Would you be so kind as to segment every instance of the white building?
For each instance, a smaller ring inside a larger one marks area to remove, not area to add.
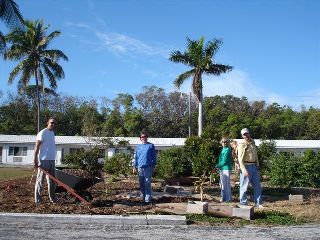
[[[35,143],[36,139],[35,135],[0,135],[0,163],[4,164],[29,165],[33,163]],[[56,136],[55,139],[57,150],[56,161],[57,165],[61,164],[61,160],[67,155],[80,149],[89,149],[94,146],[99,145],[101,146],[101,138],[92,138],[80,136]],[[114,143],[115,147],[102,148],[102,155],[110,157],[119,152],[129,152],[133,153],[136,145],[142,143],[138,137],[114,137],[109,139]],[[183,146],[184,144],[185,138],[148,138],[148,141],[154,144],[157,151],[176,146]],[[119,147],[118,143],[122,141],[128,141],[128,147]]]
[[[35,142],[36,136],[34,135],[0,135],[0,163],[5,164],[26,165],[30,165],[33,163]],[[92,138],[80,136],[56,136],[55,141],[56,139],[57,150],[56,161],[57,165],[61,164],[61,160],[65,156],[82,148],[87,149],[98,144],[99,145],[101,138]],[[297,156],[301,155],[306,150],[320,151],[320,140],[275,140],[277,152],[292,152]],[[119,152],[133,152],[137,144],[141,143],[139,137],[115,137],[110,138],[116,147],[102,148],[102,155],[110,157]],[[186,138],[149,138],[148,140],[154,144],[157,151],[178,146],[183,146]],[[116,144],[122,141],[128,141],[128,148],[120,147]],[[255,140],[257,147],[261,142],[259,139]]]

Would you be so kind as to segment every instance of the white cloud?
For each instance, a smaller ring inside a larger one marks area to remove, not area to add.
[[[268,91],[262,88],[258,85],[250,78],[246,72],[239,70],[234,70],[227,74],[223,74],[219,76],[213,76],[203,75],[203,84],[204,96],[213,96],[218,95],[222,96],[227,95],[232,95],[238,97],[247,97],[249,101],[261,101],[263,100],[270,104],[274,102],[278,103],[281,105],[289,104],[287,98],[278,94]],[[180,90],[183,92],[190,92],[191,86],[191,80],[184,83]]]
[[[138,54],[151,56],[154,55],[158,55],[167,57],[169,54],[169,50],[166,49],[158,46],[153,46],[146,43],[142,41],[128,36],[123,34],[117,33],[112,33],[97,31],[95,31],[95,33],[98,38],[101,42],[101,47],[103,47],[113,53],[121,55],[126,54]]]
[[[99,51],[106,50],[115,54],[119,56],[126,55],[131,55],[133,56],[137,54],[141,55],[152,56],[159,56],[167,58],[172,48],[161,44],[149,44],[143,41],[129,36],[124,34],[113,32],[102,31],[98,30],[90,25],[82,22],[75,23],[71,22],[66,23],[67,26],[82,29],[93,32],[96,37],[95,44],[94,44]],[[86,42],[92,44],[93,39],[90,39],[90,41],[82,39],[80,37],[83,34],[79,34],[79,35],[80,41],[84,43]]]
[[[249,101],[264,101],[268,104],[277,103],[281,106],[287,105],[291,107],[295,110],[300,110],[302,105],[306,106],[307,108],[311,106],[318,107],[319,109],[320,89],[316,89],[312,91],[302,93],[296,96],[287,96],[279,94],[263,88],[253,81],[246,72],[239,70],[233,70],[232,72],[218,76],[203,76],[204,96],[213,96],[218,95],[222,96],[227,95],[232,95],[238,97],[247,97]],[[180,91],[187,93],[191,91],[191,79],[182,85]],[[172,85],[168,85],[168,91],[172,91],[175,90]]]

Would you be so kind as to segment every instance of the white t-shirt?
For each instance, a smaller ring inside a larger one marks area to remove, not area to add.
[[[41,160],[55,160],[56,156],[56,152],[55,137],[54,132],[49,130],[50,129],[45,128],[38,133],[36,139],[37,141],[41,141],[40,149],[38,159]]]

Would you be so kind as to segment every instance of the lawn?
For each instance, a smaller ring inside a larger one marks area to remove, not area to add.
[[[16,167],[0,167],[0,181],[12,180],[21,178],[28,177],[29,175],[30,179],[32,175],[34,170],[32,168]]]

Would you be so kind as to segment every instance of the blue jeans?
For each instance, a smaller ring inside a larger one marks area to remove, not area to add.
[[[143,195],[144,201],[148,203],[151,202],[152,198],[152,189],[151,185],[152,179],[153,167],[147,167],[143,168],[138,168],[138,172],[139,180],[140,190]]]
[[[230,202],[232,201],[231,192],[230,178],[230,174],[231,170],[220,170],[220,181],[221,197],[221,201],[224,202]]]
[[[245,205],[247,205],[247,191],[249,183],[250,182],[253,188],[254,194],[254,201],[256,205],[260,205],[262,201],[261,196],[262,189],[261,188],[259,173],[256,166],[253,164],[251,165],[246,165],[247,173],[248,171],[249,176],[244,176],[241,172],[240,175],[240,204]]]

